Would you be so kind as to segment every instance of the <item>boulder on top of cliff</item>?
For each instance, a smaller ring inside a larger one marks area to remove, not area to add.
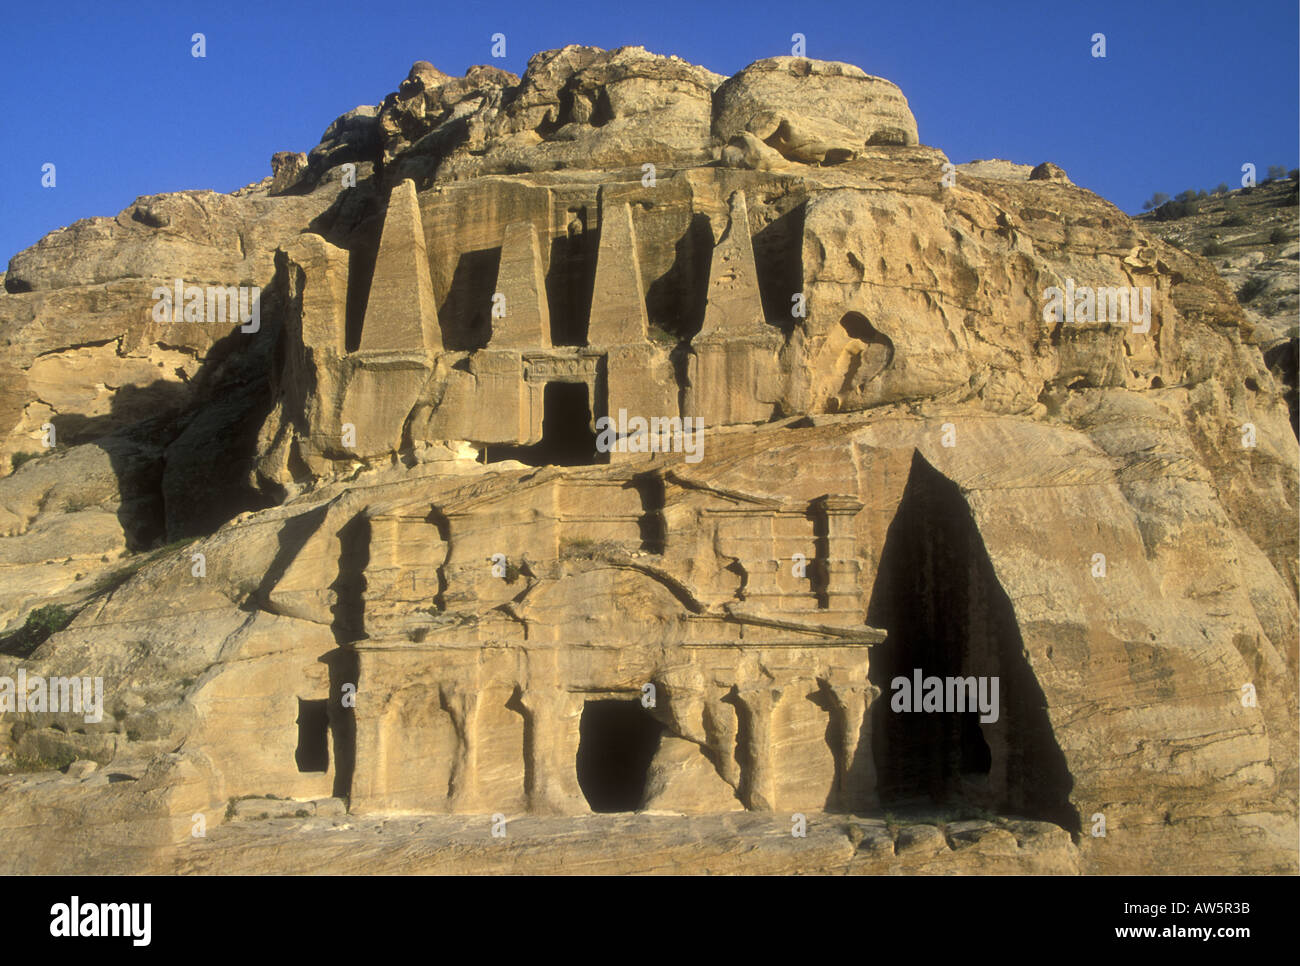
[[[851,160],[867,145],[918,145],[917,124],[899,87],[848,64],[785,56],[757,61],[724,82],[716,91],[713,133],[724,142],[748,131],[790,159],[808,164]]]

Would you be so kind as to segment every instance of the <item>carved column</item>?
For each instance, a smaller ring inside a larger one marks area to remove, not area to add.
[[[878,806],[877,777],[872,753],[869,720],[870,707],[881,691],[864,678],[832,672],[828,682],[841,739],[837,754],[840,778],[840,806],[854,812],[870,809]]]
[[[479,703],[477,682],[456,682],[442,687],[441,703],[451,718],[457,735],[457,751],[452,763],[450,779],[450,810],[454,813],[474,812],[478,796],[477,754],[478,742],[477,730]]]
[[[359,648],[355,655],[355,666],[359,669],[348,675],[345,683],[358,684],[362,670],[372,686],[356,699],[356,709],[345,709],[352,719],[353,753],[354,765],[350,783],[349,812],[359,814],[384,812],[388,793],[388,753],[386,735],[389,707],[392,697],[376,689],[375,684],[385,685],[387,680],[381,657]],[[331,680],[331,721],[342,721],[345,714],[341,701],[342,689],[341,683],[337,686]]]
[[[746,729],[745,752],[742,768],[742,802],[751,810],[773,810],[775,803],[775,778],[771,755],[771,729],[773,708],[780,695],[780,691],[774,691],[769,680],[751,684],[737,685],[736,696]]]
[[[525,755],[527,766],[526,772],[530,779],[527,791],[530,812],[541,814],[582,814],[590,811],[577,783],[576,764],[582,699],[553,683],[523,687],[520,700],[526,714]]]
[[[739,703],[715,696],[716,692],[706,694],[702,718],[708,746],[712,751],[721,777],[733,788],[739,791],[741,783],[741,769],[736,759],[737,719],[741,709],[731,706]]]

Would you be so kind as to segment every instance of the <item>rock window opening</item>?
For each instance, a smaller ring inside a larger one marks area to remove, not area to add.
[[[625,812],[637,810],[644,798],[648,768],[659,745],[663,726],[642,707],[638,699],[628,700],[589,700],[585,704],[580,723],[580,738],[577,756],[577,775],[580,788],[593,812]]]
[[[295,756],[298,772],[326,772],[329,766],[328,735],[329,726],[327,704],[326,700],[310,700],[298,699],[298,742]]]

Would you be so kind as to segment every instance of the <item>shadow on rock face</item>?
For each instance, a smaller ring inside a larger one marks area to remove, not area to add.
[[[211,533],[240,513],[275,505],[282,494],[260,489],[254,482],[258,432],[273,404],[270,379],[280,327],[272,292],[264,292],[261,330],[246,334],[237,329],[214,345],[195,377],[187,383],[161,379],[144,386],[124,385],[114,393],[110,413],[96,417],[69,414],[52,417],[58,442],[71,445],[90,444],[102,449],[109,457],[120,493],[119,519],[132,552],[179,539]]]
[[[889,528],[867,616],[869,625],[887,629],[890,637],[873,651],[870,679],[882,691],[872,706],[873,742],[881,802],[885,807],[926,801],[943,806],[965,805],[1054,822],[1077,834],[1080,820],[1068,797],[1074,783],[1048,717],[1044,694],[1023,654],[1023,642],[1010,601],[997,580],[984,543],[959,488],[916,453],[898,512]],[[985,722],[977,712],[893,710],[897,678],[913,681],[918,668],[924,677],[998,679],[997,720]]]

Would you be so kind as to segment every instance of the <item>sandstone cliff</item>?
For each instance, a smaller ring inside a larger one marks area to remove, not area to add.
[[[441,868],[541,871],[598,870],[1193,872],[1296,871],[1297,444],[1283,392],[1233,294],[1207,261],[1165,243],[1052,165],[952,164],[920,139],[902,91],[850,65],[773,57],[726,78],[672,57],[573,46],[533,56],[522,78],[485,66],[454,79],[421,61],[381,104],[344,113],[309,153],[276,155],[273,177],[227,196],[195,191],[142,198],[115,218],[78,221],[11,259],[0,298],[0,627],[0,673],[103,677],[104,714],[0,711],[0,750],[16,773],[0,780],[7,871],[310,870],[345,846],[369,870]],[[997,720],[893,712],[892,681],[914,670],[1000,681]],[[259,319],[159,320],[156,290],[184,286],[260,288]],[[1044,311],[1050,290],[1099,292],[1089,311],[1053,319]],[[27,654],[34,613],[52,605],[76,616]],[[656,447],[619,413],[672,425]],[[610,827],[638,849],[603,856]],[[510,824],[502,849],[489,855],[495,817]],[[808,840],[790,836],[793,813],[810,820]]]

